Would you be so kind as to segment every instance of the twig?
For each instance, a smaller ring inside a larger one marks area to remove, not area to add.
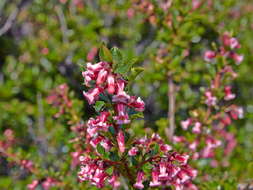
[[[66,24],[66,20],[63,12],[60,6],[57,6],[55,9],[60,22],[61,31],[62,33],[62,37],[63,43],[69,43],[69,40],[67,35],[68,33],[68,29]]]
[[[4,27],[0,28],[0,36],[1,36],[7,32],[12,26],[19,12],[19,9],[16,7],[9,16],[7,20],[3,26]]]
[[[12,26],[15,21],[17,16],[23,7],[27,4],[33,0],[22,0],[14,9],[9,16],[6,21],[0,29],[0,36],[1,36],[7,32],[9,31],[9,30]]]

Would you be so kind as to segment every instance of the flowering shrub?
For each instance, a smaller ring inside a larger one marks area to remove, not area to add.
[[[183,136],[179,137],[175,135],[174,139],[175,143],[181,142],[185,144],[189,150],[191,150],[193,154],[193,159],[197,160],[201,158],[211,158],[211,165],[216,168],[218,163],[217,157],[214,150],[221,146],[223,150],[223,161],[232,152],[236,145],[235,135],[228,131],[228,126],[232,124],[232,119],[236,120],[243,117],[243,109],[233,104],[229,104],[229,101],[234,99],[236,96],[232,91],[232,87],[227,84],[237,77],[237,73],[233,71],[234,64],[240,64],[244,56],[236,54],[236,49],[240,48],[240,45],[236,38],[232,38],[227,32],[221,37],[222,45],[215,51],[207,50],[204,54],[204,60],[212,64],[216,67],[214,74],[209,87],[203,89],[203,97],[202,102],[207,106],[203,108],[198,108],[193,111],[191,117],[181,122],[181,126],[183,130],[189,130],[195,134],[193,139],[189,141]],[[230,164],[226,162],[225,165]]]
[[[143,137],[138,139],[128,132],[131,127],[131,120],[133,116],[128,114],[128,110],[132,109],[138,112],[143,112],[145,104],[140,97],[130,96],[126,91],[126,87],[128,82],[121,74],[117,73],[117,68],[121,67],[120,62],[120,51],[115,48],[112,49],[112,56],[109,50],[103,47],[104,51],[108,54],[107,57],[113,57],[113,62],[106,62],[102,61],[95,64],[87,63],[86,70],[82,73],[85,85],[89,87],[93,84],[95,86],[87,92],[83,93],[90,105],[95,103],[95,108],[99,109],[100,115],[95,118],[90,118],[87,123],[86,127],[85,136],[86,147],[83,154],[79,158],[82,166],[78,176],[80,181],[88,181],[99,188],[104,187],[106,182],[114,188],[121,186],[120,177],[122,176],[126,178],[129,184],[138,189],[144,189],[144,183],[151,187],[164,186],[174,186],[178,189],[197,189],[192,183],[191,179],[195,178],[197,174],[196,170],[192,169],[187,163],[189,156],[172,151],[172,147],[164,143],[158,134],[153,134],[151,138]],[[109,99],[106,101],[97,101],[101,95]]]
[[[253,141],[252,128],[252,84],[253,80],[251,76],[253,55],[252,36],[252,6],[250,1],[178,0],[133,0],[129,1],[115,0],[35,0],[0,0],[0,132],[0,189],[92,189],[207,189],[250,189],[253,177],[252,152]]]

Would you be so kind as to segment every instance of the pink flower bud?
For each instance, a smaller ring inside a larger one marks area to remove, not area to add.
[[[144,173],[141,171],[139,171],[137,175],[137,180],[135,184],[134,185],[135,188],[139,189],[143,189],[144,187],[143,183],[144,177]]]
[[[201,5],[201,1],[199,0],[192,0],[192,9],[194,10],[198,9]]]
[[[162,144],[161,146],[160,144],[160,149],[161,151],[166,153],[167,152],[173,149],[172,148],[170,145],[166,144]]]
[[[138,152],[138,148],[137,147],[133,147],[128,151],[128,155],[131,156],[135,156]]]
[[[216,53],[213,51],[208,50],[208,52],[207,50],[204,54],[204,60],[208,62],[210,62],[216,57]]]
[[[226,114],[221,120],[221,122],[222,122],[224,126],[230,125],[232,122],[230,117],[228,117],[230,116]]]
[[[117,188],[120,187],[120,181],[118,179],[118,175],[116,175],[114,174],[109,180],[108,178],[108,182],[112,185],[113,188]]]
[[[32,183],[27,185],[27,188],[30,190],[35,190],[39,183],[39,181],[37,180],[33,180]]]
[[[130,103],[128,105],[134,108],[135,108],[136,112],[137,111],[143,112],[145,108],[145,104],[141,99],[139,96],[136,100],[136,98],[132,96],[130,100]]]
[[[87,63],[87,70],[90,71],[95,72],[93,73],[97,72],[98,73],[102,68],[103,70],[103,67],[107,64],[104,62],[100,62],[95,64]]]
[[[114,94],[115,90],[115,79],[113,75],[111,74],[109,74],[107,78],[107,84],[108,82],[107,90],[109,94]]]
[[[235,38],[231,38],[230,41],[230,48],[232,49],[236,48],[240,48],[240,45],[237,39]]]
[[[234,95],[231,91],[231,86],[226,86],[224,90],[225,91],[225,95],[224,99],[228,101],[234,99],[235,97],[235,93]]]
[[[112,118],[118,122],[116,123],[120,125],[123,124],[128,124],[130,122],[129,117],[125,110],[125,105],[123,104],[117,104],[116,106],[117,116],[115,116]]]
[[[200,122],[196,122],[192,130],[192,132],[196,134],[200,134],[201,132],[201,123]]]
[[[124,134],[122,130],[121,130],[118,132],[117,139],[119,150],[122,154],[125,150],[125,143]]]
[[[154,170],[152,172],[152,181],[150,183],[150,187],[156,187],[161,185],[161,182],[159,182],[159,172]]]
[[[166,170],[167,170],[166,167],[165,163],[160,163],[159,166],[159,172],[160,170],[159,178],[165,178],[165,180],[168,176],[168,174]]]
[[[97,53],[98,49],[99,48],[94,47],[88,52],[86,60],[87,59],[89,61],[93,61]]]
[[[103,69],[99,71],[98,76],[96,82],[97,85],[100,85],[104,83],[107,77],[108,73],[105,69]]]
[[[186,119],[188,120],[181,121],[181,125],[184,130],[187,130],[189,126],[190,126],[192,122],[190,118]]]
[[[234,58],[234,60],[238,66],[242,61],[243,61],[244,57],[243,55],[240,55],[236,53],[232,52],[231,51],[230,56],[233,60]]]
[[[177,161],[183,163],[181,164],[186,164],[189,158],[189,155],[184,154],[182,155],[176,153],[174,156],[174,159]]]
[[[98,99],[99,95],[101,92],[102,91],[101,88],[96,87],[96,88],[93,89],[88,91],[88,92],[83,91],[83,94],[84,96],[87,100],[90,105],[92,104]]]

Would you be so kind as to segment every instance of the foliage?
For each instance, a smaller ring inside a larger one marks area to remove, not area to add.
[[[127,82],[126,93],[140,96],[145,103],[144,113],[130,109],[128,113],[131,124],[124,126],[124,130],[133,138],[144,136],[152,136],[153,132],[158,133],[166,144],[170,145],[177,152],[191,154],[190,165],[199,171],[193,183],[200,189],[236,189],[239,184],[250,184],[253,178],[252,155],[253,138],[252,131],[253,108],[252,95],[252,42],[252,2],[248,0],[243,1],[229,0],[224,1],[206,0],[172,0],[133,0],[129,1],[117,0],[14,0],[10,1],[2,0],[0,4],[0,114],[0,188],[5,189],[25,189],[28,184],[47,189],[93,189],[88,182],[81,183],[76,179],[80,166],[79,158],[83,153],[85,142],[80,146],[79,141],[85,141],[86,137],[83,131],[89,118],[109,109],[113,113],[111,103],[111,95],[100,95],[100,99],[91,107],[82,95],[82,91],[88,92],[89,88],[83,84],[81,72],[85,72],[87,68],[86,62],[96,62],[103,61],[112,63],[113,74],[121,75]],[[190,131],[198,119],[203,126],[213,130],[213,125],[221,121],[214,117],[220,112],[219,119],[231,115],[231,105],[242,106],[245,118],[231,121],[226,120],[225,130],[232,134],[236,144],[233,151],[225,157],[223,153],[226,143],[215,150],[215,156],[210,158],[191,159],[194,154],[186,144],[171,138],[169,126],[175,125],[175,135],[184,137],[190,143],[198,136]],[[239,66],[235,64],[237,57],[231,58],[221,56],[220,47],[224,46],[224,34],[237,38],[241,48],[226,47],[226,51],[235,52],[239,55],[244,55],[244,59]],[[236,78],[227,77],[216,91],[210,88],[216,76],[225,65],[230,65],[237,74]],[[208,97],[204,93],[210,89],[219,102],[216,106],[211,108],[211,114],[206,116],[209,107],[204,103]],[[122,156],[117,149],[109,152],[98,146],[98,153],[115,162]],[[192,122],[188,130],[184,131],[180,124],[190,118]],[[226,92],[237,96],[226,103],[224,97]],[[170,113],[171,95],[173,91],[175,107]],[[130,156],[127,156],[129,163],[135,165],[137,161]],[[127,176],[119,181],[132,186],[134,182],[128,183]],[[131,146],[134,140],[130,138],[126,143],[126,148]],[[208,50],[215,52],[215,57],[205,55]],[[117,131],[110,127],[108,133],[115,136]],[[144,173],[148,173],[150,165],[146,165],[143,169]],[[232,87],[230,92],[224,90],[225,86]],[[11,27],[3,33],[1,32],[9,25]],[[9,19],[15,15],[15,11],[17,14],[13,21]],[[112,189],[109,185],[103,189]],[[176,117],[171,119],[171,112]],[[138,173],[133,172],[136,179]],[[144,183],[145,188],[149,184]]]

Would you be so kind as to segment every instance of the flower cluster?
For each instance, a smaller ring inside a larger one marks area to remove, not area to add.
[[[197,189],[192,183],[192,179],[196,177],[197,172],[187,164],[188,155],[173,152],[171,146],[163,142],[159,135],[155,134],[149,139],[147,138],[136,139],[129,137],[127,130],[132,118],[127,114],[129,109],[139,112],[143,111],[145,105],[141,98],[129,95],[126,90],[127,81],[119,74],[113,73],[112,64],[107,62],[100,62],[95,64],[87,63],[86,71],[82,72],[85,86],[92,88],[87,92],[83,92],[84,97],[86,98],[89,104],[93,104],[98,100],[100,95],[110,99],[98,116],[94,118],[90,118],[86,123],[85,149],[79,157],[81,166],[78,176],[80,181],[88,181],[99,188],[103,187],[107,184],[112,186],[113,188],[117,188],[121,185],[120,176],[126,177],[131,185],[138,189],[144,189],[143,181],[147,181],[150,187],[165,186],[174,186],[178,189]],[[151,166],[148,171],[143,168],[148,164]],[[111,173],[107,171],[111,169]]]
[[[58,184],[59,182],[53,178],[49,177],[45,178],[47,179],[41,180],[33,180],[32,183],[28,184],[27,186],[28,190],[35,190],[38,186],[42,185],[40,186],[44,189],[42,190],[48,190],[52,187]]]
[[[221,41],[222,41],[222,45],[221,46],[217,52],[211,50],[207,50],[204,54],[204,60],[208,62],[210,62],[214,60],[214,59],[220,55],[221,56],[226,58],[230,58],[234,60],[236,64],[240,64],[243,60],[243,55],[241,55],[235,52],[235,50],[241,47],[241,46],[236,38],[230,36],[227,32],[223,34]]]
[[[58,113],[54,114],[56,115],[54,116],[58,118],[61,115],[65,113],[66,110],[72,106],[72,103],[68,96],[68,92],[69,88],[68,88],[67,84],[61,84],[61,85],[54,89],[47,98],[47,102],[53,106],[58,108],[59,109]]]
[[[190,155],[184,154],[180,154],[176,152],[172,151],[172,147],[169,145],[164,143],[160,136],[157,134],[153,134],[151,138],[142,138],[137,140],[133,143],[133,147],[128,152],[129,155],[138,159],[138,156],[146,154],[147,158],[137,166],[139,170],[137,176],[137,180],[134,186],[135,188],[142,189],[144,188],[143,182],[147,180],[150,187],[157,187],[162,186],[164,187],[169,186],[173,186],[177,189],[183,189],[194,190],[198,188],[192,183],[192,179],[196,178],[197,171],[189,166],[187,163]],[[145,168],[145,166],[150,166],[150,170],[141,170],[141,168]]]
[[[235,105],[229,105],[229,101],[234,99],[236,96],[232,91],[232,86],[225,83],[237,77],[237,74],[233,71],[232,66],[229,65],[231,60],[238,64],[242,61],[242,58],[238,59],[234,57],[243,57],[242,55],[238,55],[234,50],[239,48],[240,45],[236,38],[230,37],[226,32],[222,38],[222,45],[219,52],[209,51],[211,50],[206,51],[204,55],[204,61],[213,62],[215,58],[222,57],[224,58],[223,68],[219,69],[211,83],[210,87],[205,90],[203,98],[207,108],[203,109],[195,110],[191,117],[181,122],[181,126],[183,130],[191,131],[195,136],[194,140],[189,141],[184,137],[174,137],[174,142],[178,143],[179,142],[184,143],[193,154],[193,159],[205,158],[209,158],[213,159],[211,163],[215,167],[217,164],[215,150],[219,147],[224,147],[224,155],[229,155],[235,147],[236,143],[235,137],[232,133],[228,131],[227,126],[231,125],[232,121],[243,117],[243,109]]]
[[[112,142],[107,138],[99,133],[99,131],[108,131],[110,126],[114,128],[117,133],[117,139],[119,150],[124,153],[124,135],[122,131],[117,125],[121,125],[130,123],[129,116],[126,109],[132,108],[137,111],[143,111],[145,105],[143,101],[139,98],[132,96],[128,95],[125,89],[127,82],[118,74],[113,73],[110,63],[104,62],[100,62],[93,65],[91,63],[87,63],[87,70],[84,72],[82,74],[84,78],[86,86],[90,87],[92,82],[94,84],[93,88],[87,92],[82,92],[89,103],[89,104],[93,104],[98,99],[100,94],[105,94],[106,92],[112,95],[112,104],[114,109],[114,113],[112,114],[108,111],[104,111],[100,113],[100,115],[95,118],[90,118],[87,124],[87,133],[86,140],[95,148],[99,143],[108,151],[112,146]]]

